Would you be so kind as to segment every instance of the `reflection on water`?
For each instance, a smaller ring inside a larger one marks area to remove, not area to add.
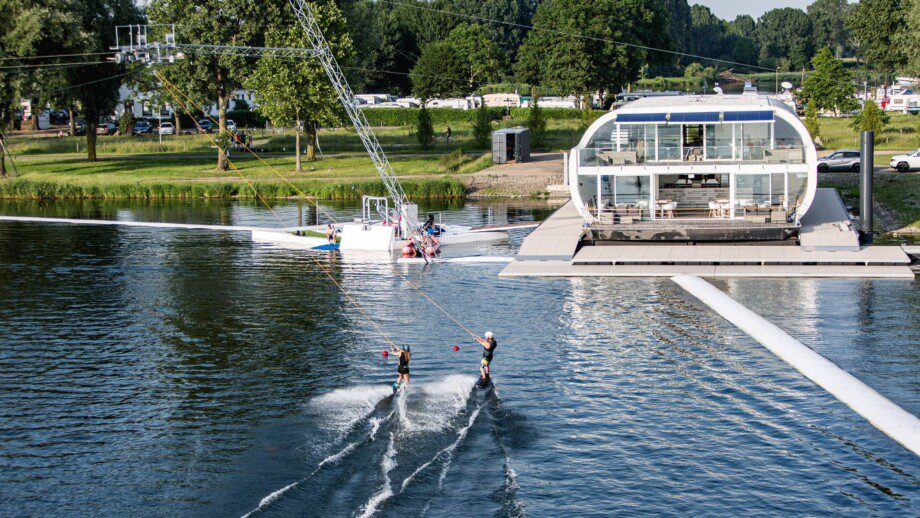
[[[264,515],[460,515],[747,514],[918,514],[918,460],[665,279],[498,279],[501,266],[437,264],[427,269],[361,261],[323,254],[315,256],[368,314],[351,306],[307,253],[255,245],[243,234],[0,223],[0,512],[4,514],[240,515],[255,509]],[[918,412],[920,293],[916,281],[738,279],[716,284],[914,413]],[[1,204],[0,213],[272,225],[271,215],[254,204],[221,201],[184,203]],[[397,276],[395,267],[477,332],[493,329],[499,341],[495,364],[496,391],[483,393],[470,388],[478,369],[479,347]],[[404,399],[387,397],[396,364],[379,353],[387,345],[370,324],[368,316],[396,341],[413,346],[412,382]],[[489,218],[489,203],[442,207],[449,221],[480,224]],[[493,204],[492,217],[514,221],[545,218],[546,207]],[[358,213],[354,204],[327,205],[344,219]],[[297,218],[297,203],[277,204],[284,217]],[[512,253],[519,237],[488,252]]]

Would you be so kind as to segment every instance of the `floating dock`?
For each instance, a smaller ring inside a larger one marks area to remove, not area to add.
[[[720,243],[590,241],[587,237],[585,222],[571,202],[559,209],[525,239],[515,260],[500,273],[501,277],[593,277],[597,276],[628,277],[671,276],[684,274],[708,277],[797,277],[914,278],[910,258],[900,246],[859,246],[859,237],[837,193],[832,189],[819,189],[813,207],[803,219],[798,238],[783,244],[752,241],[748,243]]]

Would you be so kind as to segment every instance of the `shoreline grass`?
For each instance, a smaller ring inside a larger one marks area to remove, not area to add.
[[[0,199],[18,200],[27,199],[55,200],[60,199],[166,199],[261,198],[272,199],[305,197],[328,200],[355,200],[364,195],[383,196],[388,192],[381,180],[363,180],[351,182],[339,182],[316,180],[292,180],[293,186],[280,182],[254,181],[251,186],[244,181],[159,181],[139,183],[120,182],[114,183],[45,181],[18,178],[0,181]],[[465,195],[465,186],[456,177],[409,179],[401,182],[408,197],[413,200],[462,199]]]

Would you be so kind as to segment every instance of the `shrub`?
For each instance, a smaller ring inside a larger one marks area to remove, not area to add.
[[[873,101],[867,100],[863,108],[854,118],[852,124],[853,129],[860,131],[874,131],[880,134],[890,122],[890,117],[887,113],[880,109],[878,105]]]
[[[539,106],[536,97],[534,97],[533,107],[531,108],[529,116],[527,120],[527,127],[529,128],[531,135],[531,143],[534,148],[541,148],[545,145],[546,127],[546,121],[542,114],[543,110]]]
[[[118,126],[118,130],[121,135],[133,135],[133,127],[136,121],[131,110],[125,110],[119,120]]]
[[[492,128],[492,119],[489,110],[485,105],[481,105],[477,110],[475,122],[473,128],[473,133],[477,146],[481,148],[487,148],[490,143]]]
[[[417,113],[416,124],[416,136],[419,143],[424,149],[431,145],[434,134],[433,126],[430,114],[426,108],[422,107]]]

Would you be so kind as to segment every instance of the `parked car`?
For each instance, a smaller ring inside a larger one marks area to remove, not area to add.
[[[227,120],[226,123],[226,129],[231,132],[235,133],[237,131],[237,127],[236,123],[232,120]]]
[[[82,136],[86,134],[86,127],[84,121],[80,120],[76,120],[74,123],[74,136]]]
[[[202,119],[198,121],[198,126],[200,127],[200,131],[207,133],[211,133],[216,131],[216,126],[212,123],[210,119]]]
[[[920,169],[920,149],[918,149],[906,154],[896,155],[892,157],[890,164],[891,167],[899,172],[905,173],[913,170]]]
[[[838,150],[828,155],[818,159],[818,173],[825,173],[831,171],[849,171],[858,172],[860,167],[860,150]]]
[[[161,122],[157,132],[161,135],[175,135],[175,129],[174,125],[170,122]]]
[[[114,123],[110,122],[100,122],[96,129],[96,135],[113,135],[117,132],[117,127]]]
[[[135,123],[133,127],[133,131],[137,134],[144,134],[152,132],[152,124],[148,121],[144,120],[140,120]]]

